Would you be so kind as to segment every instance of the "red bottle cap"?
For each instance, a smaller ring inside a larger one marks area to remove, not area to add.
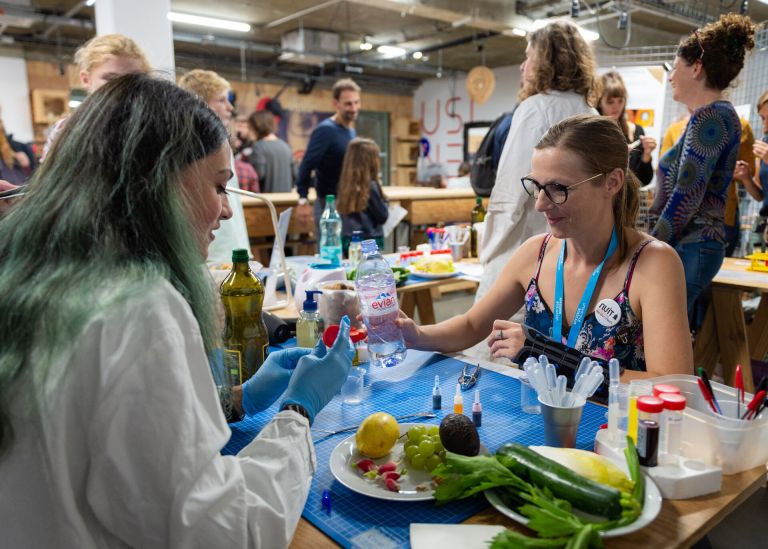
[[[642,396],[637,398],[637,410],[648,413],[659,413],[663,411],[664,407],[664,402],[659,398],[652,396]]]
[[[686,399],[683,395],[679,394],[669,393],[662,393],[659,397],[663,403],[666,410],[672,410],[677,411],[684,410],[686,406]]]
[[[323,333],[322,338],[326,347],[331,347],[337,339],[340,327],[334,324],[327,327]],[[350,338],[353,343],[356,343],[363,340],[367,337],[367,330],[363,329],[359,329],[352,327],[350,330]]]
[[[653,386],[653,395],[657,397],[662,394],[666,393],[677,394],[681,393],[680,389],[676,386],[669,384],[657,384]]]

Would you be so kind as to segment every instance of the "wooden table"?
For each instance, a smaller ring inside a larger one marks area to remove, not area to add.
[[[454,277],[429,280],[425,279],[416,279],[408,284],[397,288],[400,306],[404,313],[413,319],[414,313],[418,312],[419,324],[423,325],[436,323],[433,303],[432,290],[436,288],[444,288],[460,282],[476,287],[479,283],[473,278],[459,275]],[[281,318],[288,320],[298,318],[298,313],[293,302],[288,306],[280,309],[269,311]],[[277,296],[278,301],[284,299],[284,293]],[[469,263],[476,263],[478,260],[463,260]]]
[[[432,225],[440,223],[470,222],[471,211],[475,204],[475,195],[473,189],[443,189],[412,187],[399,187],[389,186],[383,188],[384,194],[391,204],[398,203],[409,212],[404,221],[414,225]],[[274,234],[267,206],[254,198],[241,197],[249,236],[252,238],[273,236]],[[296,207],[300,195],[295,191],[286,193],[268,193],[264,195],[275,204],[278,214],[290,207]],[[314,222],[303,224],[296,219],[294,210],[289,227],[289,233],[307,233],[314,232]],[[310,189],[308,200],[314,203],[314,189]]]
[[[723,265],[712,283],[712,300],[696,339],[694,354],[695,365],[704,367],[708,373],[712,373],[719,359],[722,365],[725,382],[734,385],[735,366],[741,363],[744,375],[745,390],[751,393],[754,389],[751,365],[751,359],[764,360],[768,351],[768,273],[748,271],[749,261],[744,259],[726,258]],[[762,297],[756,314],[749,329],[746,325],[742,308],[742,294],[746,292],[759,291]]]

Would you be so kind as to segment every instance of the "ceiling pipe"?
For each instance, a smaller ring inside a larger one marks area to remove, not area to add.
[[[68,26],[92,30],[96,29],[94,23],[89,19],[76,18],[67,16],[53,15],[43,14],[30,9],[27,9],[17,5],[0,2],[0,10],[7,15],[22,18],[31,19],[37,22],[51,23],[61,26]]]
[[[298,11],[263,25],[263,28],[270,29],[300,18],[315,12],[340,3],[345,0],[330,0],[320,4]]]
[[[63,16],[68,18],[78,14],[87,4],[86,0],[81,0],[74,6],[66,12],[65,12]],[[61,25],[54,23],[47,28],[42,34],[43,38],[48,38],[53,31],[57,29]]]

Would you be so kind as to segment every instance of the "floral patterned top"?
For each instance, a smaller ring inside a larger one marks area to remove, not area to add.
[[[659,161],[658,178],[658,190],[650,212],[660,216],[651,234],[657,238],[674,246],[680,243],[711,241],[725,242],[724,223],[726,193],[732,178],[739,151],[741,135],[741,124],[733,105],[726,101],[717,101],[693,111],[682,136],[675,144]]]
[[[615,326],[606,327],[598,322],[593,311],[586,316],[574,347],[583,354],[606,361],[612,358],[617,358],[623,368],[645,372],[646,368],[644,352],[642,323],[632,309],[628,297],[629,289],[635,265],[640,253],[651,240],[646,240],[640,244],[632,256],[622,290],[614,299],[619,306],[621,313],[619,322]],[[543,300],[538,288],[538,278],[547,244],[552,234],[545,237],[540,250],[536,271],[527,288],[525,299],[525,324],[530,327],[552,338],[553,315],[550,308]],[[563,344],[567,344],[567,336],[570,327],[566,325],[563,329]]]

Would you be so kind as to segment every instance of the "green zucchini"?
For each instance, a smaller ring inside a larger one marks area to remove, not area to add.
[[[620,518],[622,514],[621,492],[611,487],[594,482],[518,443],[507,443],[498,450],[496,456],[500,463],[525,480],[539,487],[549,489],[554,496],[567,501],[576,508],[587,513],[604,517],[612,520]]]

